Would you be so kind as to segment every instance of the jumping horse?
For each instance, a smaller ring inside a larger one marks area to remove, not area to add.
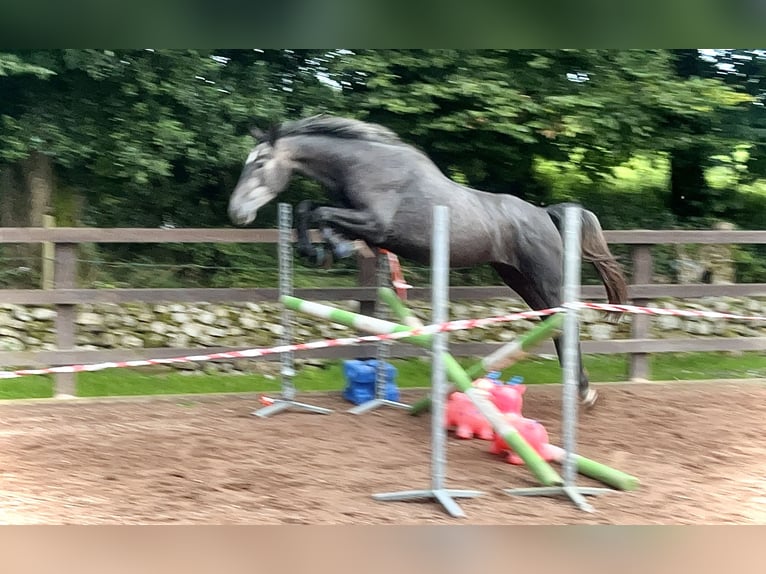
[[[265,132],[251,130],[257,143],[248,156],[229,202],[228,213],[234,224],[245,225],[255,220],[258,210],[285,189],[295,171],[319,182],[326,188],[331,205],[316,206],[306,199],[297,206],[298,254],[320,265],[329,255],[311,243],[308,231],[312,226],[321,229],[330,252],[337,257],[347,256],[353,240],[362,240],[372,247],[385,249],[404,258],[426,265],[430,263],[432,206],[439,204],[449,207],[450,266],[469,267],[488,263],[511,288],[534,310],[556,307],[562,303],[563,247],[561,225],[566,204],[538,207],[513,195],[483,192],[452,181],[421,151],[401,140],[395,133],[386,127],[353,119],[322,115],[277,124]],[[627,285],[621,269],[605,241],[600,222],[592,212],[582,208],[582,257],[597,269],[610,303],[626,303]],[[580,401],[588,408],[594,405],[598,396],[582,366],[580,345],[578,349]],[[559,335],[553,340],[561,364],[561,340]]]

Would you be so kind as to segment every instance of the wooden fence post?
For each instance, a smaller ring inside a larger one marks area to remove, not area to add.
[[[357,280],[358,286],[363,287],[378,287],[377,274],[377,258],[375,253],[365,244],[357,250],[358,275]],[[372,300],[360,301],[360,308],[359,313],[370,316],[375,316],[376,302],[377,294]]]
[[[54,284],[55,289],[77,288],[77,243],[60,243],[55,245]],[[57,350],[69,350],[75,347],[76,336],[75,332],[76,306],[69,304],[57,304],[56,331]],[[54,398],[70,398],[76,396],[76,373],[56,373],[54,381]]]
[[[635,245],[632,250],[632,259],[633,269],[631,283],[636,284],[648,284],[652,283],[653,268],[652,245]],[[649,353],[630,353],[629,380],[636,382],[648,380],[650,372],[649,361]],[[651,316],[635,314],[632,316],[631,333],[631,339],[644,339],[649,337],[650,332]],[[634,299],[633,304],[639,306],[647,306],[648,300],[644,299]]]
[[[53,242],[44,242],[42,245],[42,258],[41,267],[42,289],[48,290],[54,288],[54,270],[55,248]],[[56,225],[54,216],[45,214],[43,217],[43,228],[54,228]]]

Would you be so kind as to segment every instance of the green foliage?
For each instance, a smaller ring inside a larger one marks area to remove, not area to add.
[[[683,122],[711,122],[718,112],[751,101],[752,97],[716,79],[696,78],[680,79],[674,70],[672,53],[660,50],[489,50],[476,51],[442,50],[365,50],[336,62],[333,72],[350,86],[343,93],[355,115],[387,124],[424,148],[445,171],[459,171],[471,185],[492,191],[509,191],[535,201],[547,202],[551,197],[536,178],[532,165],[536,157],[572,164],[594,181],[609,176],[610,169],[640,153],[668,150],[690,141],[691,137]]]
[[[110,227],[213,227],[229,225],[225,206],[251,142],[248,127],[321,112],[337,113],[383,123],[422,149],[455,181],[489,191],[513,193],[540,205],[575,199],[596,212],[605,228],[655,228],[706,226],[720,218],[754,230],[765,228],[766,124],[766,53],[755,50],[676,50],[138,50],[65,49],[0,51],[0,139],[0,166],[19,163],[36,150],[54,158],[57,192],[52,201],[59,224]],[[147,245],[87,246],[82,281],[105,286],[243,286],[277,284],[273,246]],[[309,285],[335,281],[353,282],[354,262],[344,262],[327,272],[296,267],[296,283]],[[742,278],[766,278],[762,250],[743,248],[738,257]],[[281,198],[292,203],[304,197],[325,201],[325,191],[314,182],[298,176]],[[498,282],[491,269],[484,268],[452,271],[454,284],[484,284]],[[270,227],[275,224],[276,202],[264,207],[255,226]],[[428,283],[428,269],[404,266],[417,284]],[[7,265],[1,280],[11,283],[25,279]],[[675,197],[683,186],[694,188],[701,173],[703,183],[686,198]],[[658,249],[661,267],[673,257],[669,250]]]
[[[45,67],[37,65],[25,60],[20,56],[10,53],[0,52],[0,76],[32,76],[38,78],[46,78],[56,73]]]

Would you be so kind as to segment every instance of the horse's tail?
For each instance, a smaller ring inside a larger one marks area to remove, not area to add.
[[[599,275],[605,287],[609,303],[619,304],[628,303],[628,287],[627,282],[623,274],[622,267],[610,251],[598,219],[594,213],[583,208],[581,212],[582,216],[582,233],[581,246],[583,259],[593,264]],[[563,203],[547,206],[546,210],[561,233],[565,207],[572,204]],[[611,315],[616,319],[620,316]]]

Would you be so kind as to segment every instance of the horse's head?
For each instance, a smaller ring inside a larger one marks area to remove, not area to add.
[[[288,185],[292,169],[285,153],[281,153],[274,137],[268,136],[255,129],[251,132],[256,141],[256,145],[248,155],[236,186],[230,197],[228,212],[232,221],[239,225],[244,225],[253,221],[257,214],[258,209],[272,200]]]

